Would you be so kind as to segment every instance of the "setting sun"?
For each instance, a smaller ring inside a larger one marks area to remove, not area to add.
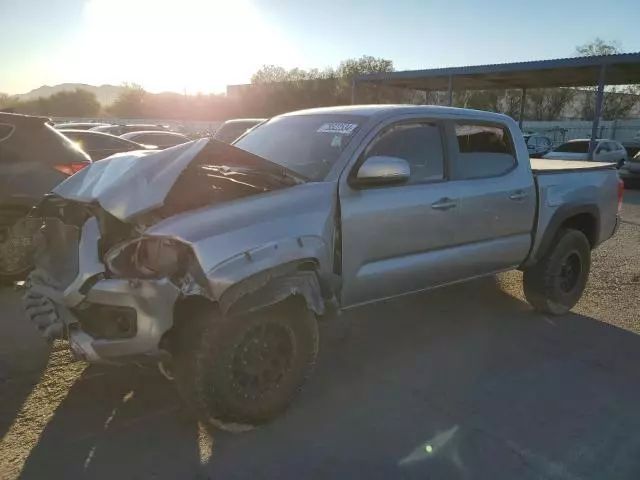
[[[189,93],[223,91],[228,83],[244,83],[262,64],[271,63],[286,65],[295,64],[295,52],[263,14],[248,1],[206,0],[137,0],[92,0],[86,4],[83,14],[83,23],[77,43],[70,53],[71,77],[89,77],[89,81],[97,83],[136,82],[153,92],[170,90]]]

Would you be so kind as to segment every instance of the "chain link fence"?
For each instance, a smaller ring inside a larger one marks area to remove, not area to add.
[[[538,133],[546,136],[550,138],[554,146],[558,145],[570,140],[591,137],[592,125],[591,121],[580,121],[569,120],[565,121],[524,121],[522,129],[525,133]],[[640,144],[640,120],[616,120],[612,121],[601,121],[597,134],[598,138],[604,138],[618,141],[624,144],[636,143]]]

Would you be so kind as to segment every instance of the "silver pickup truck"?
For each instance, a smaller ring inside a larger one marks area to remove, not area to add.
[[[591,250],[615,234],[623,189],[614,165],[530,159],[521,133],[512,118],[497,114],[456,108],[381,105],[326,108],[296,112],[275,117],[242,136],[234,145],[203,139],[147,155],[121,155],[90,165],[58,186],[38,208],[43,224],[36,267],[30,276],[25,301],[27,315],[47,337],[65,336],[75,357],[91,362],[158,362],[192,407],[208,420],[254,424],[265,422],[284,410],[306,378],[318,351],[317,319],[352,307],[514,269],[523,270],[525,296],[537,311],[563,315],[578,302],[589,276]]]

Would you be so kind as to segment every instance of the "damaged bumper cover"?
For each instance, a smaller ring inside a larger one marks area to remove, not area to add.
[[[104,267],[98,258],[98,246],[99,234],[96,220],[92,218],[87,221],[83,227],[78,249],[78,273],[68,285],[52,285],[48,274],[37,269],[30,275],[28,289],[23,299],[27,316],[38,328],[46,339],[63,337],[68,339],[72,351],[77,358],[93,362],[116,362],[143,356],[155,356],[163,353],[158,347],[161,337],[173,325],[173,306],[180,293],[179,289],[167,279],[149,280],[110,279],[104,278]]]

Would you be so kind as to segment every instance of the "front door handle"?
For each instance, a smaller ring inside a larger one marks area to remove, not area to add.
[[[522,200],[526,198],[527,197],[527,193],[525,191],[521,190],[517,190],[512,192],[511,192],[509,196],[509,199],[516,201]]]
[[[457,204],[456,200],[445,197],[444,197],[431,204],[431,208],[433,209],[440,210],[448,210],[457,206]]]

